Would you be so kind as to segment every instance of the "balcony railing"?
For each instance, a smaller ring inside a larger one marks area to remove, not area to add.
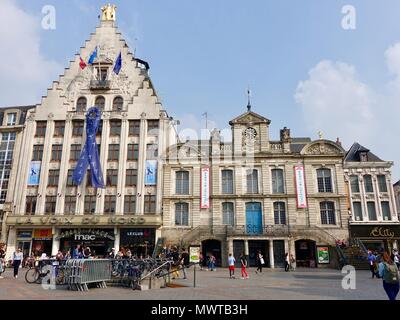
[[[271,225],[261,226],[257,225],[247,224],[248,225],[228,226],[227,229],[227,235],[230,236],[252,235],[256,236],[259,235],[268,236],[281,237],[285,237],[289,235],[289,230],[287,225]]]
[[[93,90],[107,90],[111,88],[111,81],[107,80],[91,80],[90,83],[90,89]]]

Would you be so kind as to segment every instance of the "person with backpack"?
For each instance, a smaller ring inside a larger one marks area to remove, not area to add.
[[[400,281],[398,269],[396,265],[390,257],[385,251],[382,256],[382,262],[379,263],[378,271],[379,275],[383,280],[383,286],[386,293],[390,301],[396,300],[396,298],[400,288],[399,281]]]

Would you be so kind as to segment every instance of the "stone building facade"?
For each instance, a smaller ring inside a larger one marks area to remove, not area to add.
[[[65,251],[80,243],[90,247],[97,255],[102,256],[113,247],[128,246],[139,255],[151,254],[160,231],[161,224],[162,168],[158,159],[168,145],[175,142],[172,120],[165,111],[149,77],[149,65],[131,54],[127,45],[115,26],[115,16],[103,15],[100,24],[59,78],[48,90],[47,94],[35,108],[28,111],[21,147],[20,161],[12,168],[17,172],[15,182],[16,190],[8,200],[9,204],[4,227],[8,235],[8,256],[14,251],[16,246],[23,248],[25,253],[36,252],[56,253],[59,248]],[[83,183],[78,186],[72,181],[72,174],[86,139],[86,111],[94,105],[102,110],[100,127],[96,138],[106,189],[97,189],[92,186],[87,172]],[[122,68],[119,73],[112,71],[121,52]],[[97,55],[92,64],[87,61],[97,47]],[[81,62],[80,58],[86,62],[86,68]]]
[[[348,239],[348,213],[342,160],[345,152],[339,144],[322,138],[314,141],[308,138],[292,138],[288,128],[281,129],[280,141],[271,141],[269,135],[270,120],[252,111],[250,105],[247,112],[230,121],[232,133],[232,143],[224,143],[219,130],[213,130],[210,140],[188,141],[171,146],[164,160],[163,211],[163,221],[162,234],[168,244],[191,245],[201,245],[204,256],[213,253],[220,265],[225,265],[228,253],[233,253],[237,260],[241,253],[249,255],[250,265],[255,265],[255,255],[259,251],[263,254],[267,265],[271,267],[283,265],[285,252],[295,255],[298,265],[309,267],[334,265],[336,252],[334,248],[336,239]],[[318,254],[321,250],[329,251],[331,258],[318,261]]]
[[[366,248],[379,251],[384,249],[389,252],[398,246],[397,242],[400,238],[400,225],[395,198],[395,194],[392,181],[392,171],[393,162],[382,160],[368,149],[358,143],[354,143],[347,153],[344,159],[344,170],[347,187],[349,195],[349,209],[351,213],[350,226],[350,230],[352,238],[358,238],[363,242]]]
[[[396,204],[397,210],[397,215],[399,218],[400,220],[400,180],[393,185],[393,186],[395,197]]]
[[[2,108],[0,112],[0,183],[0,242],[5,242],[7,237],[7,233],[2,231],[5,229],[6,212],[11,208],[8,208],[8,201],[14,194],[15,188],[16,171],[11,169],[17,167],[20,160],[20,154],[22,139],[22,133],[25,125],[26,115],[29,109],[31,109],[35,106],[20,106],[14,107]]]

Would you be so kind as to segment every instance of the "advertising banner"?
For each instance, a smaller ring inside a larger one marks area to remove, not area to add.
[[[156,185],[157,181],[157,160],[146,160],[146,165],[145,180],[145,184],[148,185]]]
[[[330,262],[329,252],[329,248],[327,247],[317,247],[317,251],[318,261],[319,264],[329,264]]]
[[[210,168],[209,167],[205,167],[201,169],[201,186],[200,190],[201,194],[201,209],[209,209],[210,207],[210,175],[209,177],[210,172]]]
[[[306,190],[305,179],[304,166],[295,166],[294,168],[295,174],[296,194],[296,198],[297,208],[301,208],[302,209],[307,208],[307,199]]]
[[[200,261],[200,246],[191,246],[189,249],[190,264],[191,263],[199,263]]]
[[[41,165],[41,161],[31,161],[30,166],[28,181],[28,185],[31,186],[37,186],[39,185],[40,173]]]

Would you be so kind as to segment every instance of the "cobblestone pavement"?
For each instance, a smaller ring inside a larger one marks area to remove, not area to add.
[[[193,269],[188,272],[188,280],[179,279],[173,282],[185,286],[185,287],[143,291],[134,291],[127,288],[109,287],[105,289],[92,288],[87,292],[74,292],[59,286],[56,290],[45,290],[39,285],[26,283],[24,277],[26,270],[22,268],[18,279],[13,279],[11,271],[7,271],[0,280],[0,300],[15,299],[66,300],[72,299],[87,300],[103,299],[112,300],[142,299],[149,300],[214,300],[218,299],[225,300],[255,300],[259,299],[266,300],[296,300],[300,299],[309,300],[387,300],[382,284],[381,279],[371,279],[369,271],[356,271],[356,290],[343,290],[342,285],[343,274],[338,270],[304,269],[293,271],[287,273],[280,269],[270,270],[265,268],[262,274],[256,274],[254,269],[250,269],[249,274],[250,278],[245,280],[238,278],[229,280],[228,269],[220,269],[214,272],[196,270],[196,288],[193,288]],[[235,271],[240,277],[240,269]]]

